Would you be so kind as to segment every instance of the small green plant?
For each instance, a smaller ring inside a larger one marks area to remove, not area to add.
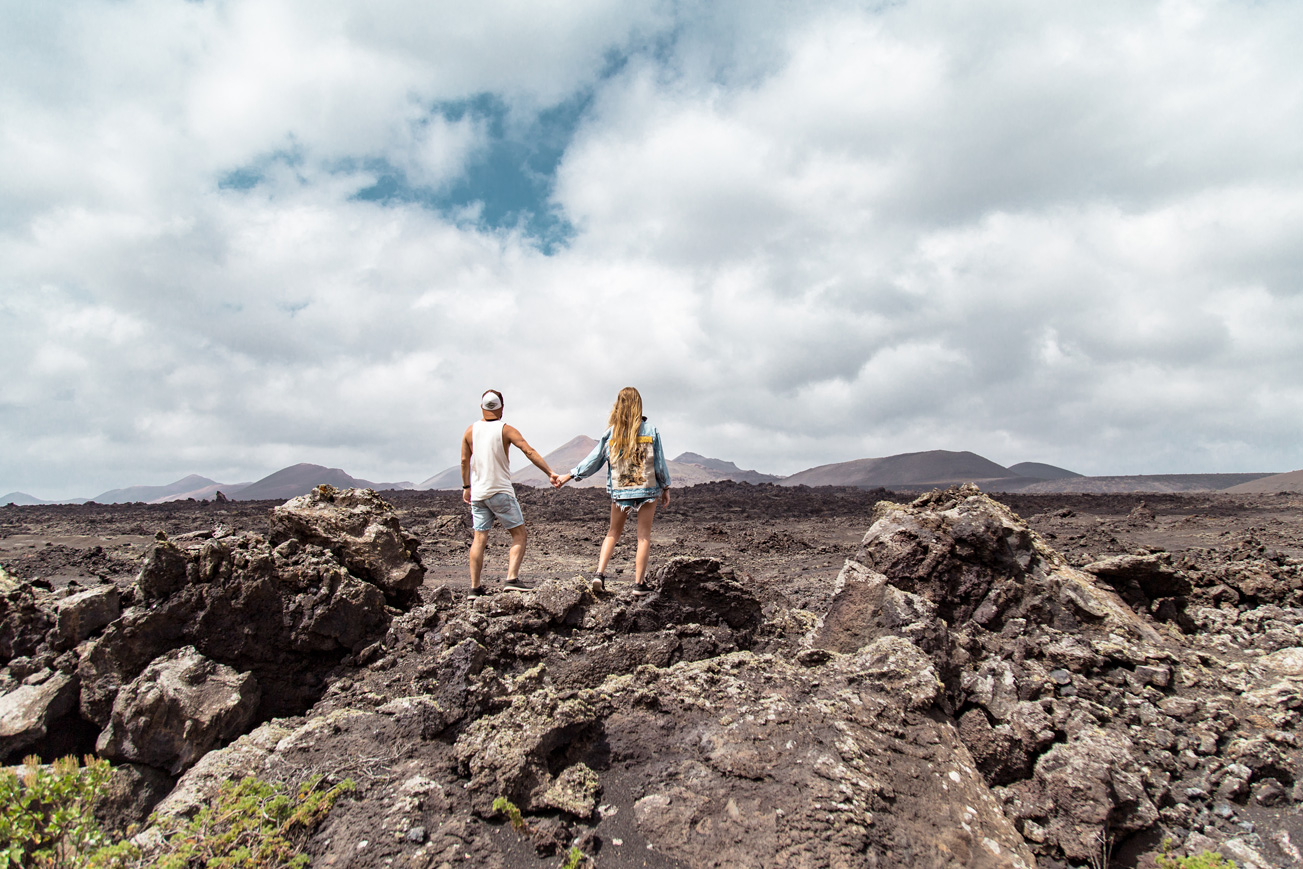
[[[494,811],[507,816],[513,828],[520,832],[524,832],[528,830],[528,825],[517,806],[505,797],[501,796],[494,800],[493,805]]]
[[[1197,855],[1178,857],[1170,856],[1174,846],[1170,839],[1165,839],[1163,843],[1163,853],[1156,858],[1157,869],[1236,869],[1236,864],[1216,852],[1204,851]]]
[[[222,784],[214,801],[200,809],[192,819],[175,818],[155,819],[154,825],[166,842],[160,852],[150,855],[148,862],[140,862],[142,855],[129,853],[122,862],[104,862],[104,866],[131,869],[148,865],[166,869],[186,869],[195,865],[214,869],[270,869],[274,867],[300,869],[309,865],[309,858],[301,852],[312,832],[341,795],[354,789],[353,781],[348,780],[329,788],[323,788],[321,776],[313,776],[291,792],[284,785],[264,782],[252,777]]]
[[[589,861],[587,856],[581,849],[576,846],[572,846],[566,854],[565,861],[562,865],[561,869],[578,869],[587,865]]]
[[[108,762],[88,756],[83,767],[75,757],[66,757],[45,768],[36,755],[25,758],[21,776],[9,769],[0,770],[0,869],[15,867],[49,867],[63,869],[81,865],[86,855],[102,846],[106,838],[92,814],[93,801],[111,775]]]
[[[340,795],[355,789],[351,780],[323,789],[321,776],[313,777],[294,790],[250,778],[222,785],[215,800],[191,818],[151,818],[153,839],[159,844],[146,850],[131,841],[111,843],[94,818],[92,806],[111,776],[109,762],[87,757],[84,768],[71,756],[44,768],[37,757],[26,758],[21,775],[0,768],[0,869],[141,869],[148,866],[163,869],[187,869],[201,866],[210,869],[275,869],[308,866],[309,858],[300,851]]]

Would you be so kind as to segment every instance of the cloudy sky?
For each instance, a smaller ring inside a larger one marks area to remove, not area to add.
[[[316,462],[376,481],[421,480],[456,462],[458,439],[486,386],[506,392],[509,418],[545,453],[577,434],[599,434],[617,389],[637,385],[673,456],[686,449],[779,474],[829,462],[929,449],[971,450],[1003,464],[1040,460],[1089,474],[1282,471],[1303,467],[1298,431],[1303,415],[1303,5],[1289,0],[1049,3],[1033,0],[792,3],[788,0],[605,0],[351,3],[322,0],[24,0],[0,4],[0,485],[53,499],[200,474],[225,482],[254,480],[293,462]]]

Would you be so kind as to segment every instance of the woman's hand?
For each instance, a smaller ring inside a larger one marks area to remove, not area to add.
[[[668,487],[662,490],[659,502],[659,506],[664,507],[668,506],[670,502],[670,491]]]
[[[564,475],[554,475],[552,479],[552,485],[557,489],[562,487],[573,478],[569,473]]]

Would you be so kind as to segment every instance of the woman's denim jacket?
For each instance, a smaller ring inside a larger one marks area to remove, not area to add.
[[[612,429],[608,428],[590,454],[569,473],[575,481],[592,475],[605,464],[607,465],[607,492],[616,500],[653,498],[658,496],[663,488],[670,488],[671,482],[659,432],[643,417],[633,455],[612,461],[608,453]]]

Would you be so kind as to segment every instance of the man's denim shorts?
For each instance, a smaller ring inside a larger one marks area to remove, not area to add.
[[[500,521],[503,528],[509,530],[524,524],[523,516],[519,503],[513,494],[501,492],[489,496],[486,500],[471,502],[471,508],[474,531],[485,532],[491,529],[495,517]]]

